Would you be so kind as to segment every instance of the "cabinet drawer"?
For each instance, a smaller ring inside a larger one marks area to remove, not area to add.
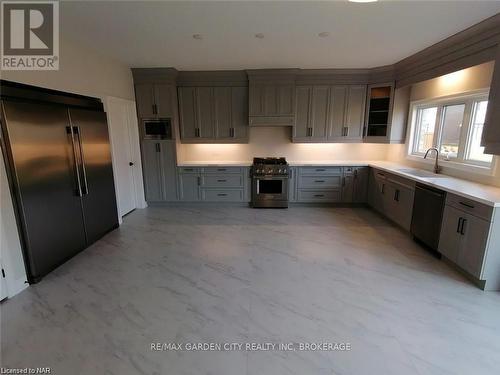
[[[320,176],[331,175],[339,175],[339,177],[342,173],[342,167],[324,167],[318,166],[316,167],[302,167],[299,169],[300,175]]]
[[[238,202],[244,200],[244,193],[242,189],[235,189],[231,190],[223,189],[202,189],[201,193],[203,201],[214,202]]]
[[[325,189],[340,188],[341,184],[341,175],[337,176],[300,176],[299,181],[299,187],[302,188]]]
[[[196,173],[196,174],[200,172],[200,168],[194,167],[179,167],[178,171],[182,174],[192,173]]]
[[[226,188],[235,187],[243,187],[244,182],[242,175],[203,175],[201,185],[204,187],[222,187]]]
[[[341,202],[341,192],[338,190],[323,191],[319,190],[298,190],[298,200],[301,202]]]
[[[202,173],[211,174],[219,173],[220,174],[226,174],[228,173],[233,174],[242,173],[244,168],[242,167],[206,167],[202,168]]]
[[[473,215],[488,221],[492,221],[493,213],[494,208],[490,206],[485,205],[466,198],[461,197],[457,195],[448,193],[446,200],[446,204]]]

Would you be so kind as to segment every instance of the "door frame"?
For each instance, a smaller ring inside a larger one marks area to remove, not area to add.
[[[103,101],[108,121],[108,128],[110,136],[111,151],[115,183],[115,191],[118,185],[116,178],[116,154],[120,151],[116,149],[117,140],[115,135],[112,115],[108,112],[108,108],[113,104],[117,104],[126,107],[127,113],[127,123],[126,123],[132,161],[134,163],[133,174],[134,207],[141,209],[148,207],[145,198],[142,165],[139,136],[139,128],[135,101],[111,96],[105,96]],[[123,221],[120,212],[119,202],[117,198],[118,212],[118,218],[120,225]],[[118,198],[118,190],[116,194]]]

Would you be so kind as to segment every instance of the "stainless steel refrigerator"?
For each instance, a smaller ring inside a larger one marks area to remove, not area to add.
[[[36,282],[52,270],[118,226],[117,210],[107,123],[101,102],[97,99],[1,81],[1,98],[2,147],[19,229],[29,282]]]

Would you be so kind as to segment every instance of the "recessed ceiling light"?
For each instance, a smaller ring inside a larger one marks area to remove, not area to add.
[[[318,36],[323,38],[326,37],[330,36],[330,33],[328,32],[320,32],[318,35]]]
[[[193,34],[192,37],[197,40],[199,40],[203,39],[203,36],[200,34]]]
[[[264,38],[264,34],[262,33],[256,33],[255,36],[255,38],[262,39]]]

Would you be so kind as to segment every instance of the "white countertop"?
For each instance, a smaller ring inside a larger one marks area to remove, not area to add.
[[[413,168],[400,164],[384,161],[363,161],[341,160],[323,161],[289,161],[289,165],[294,167],[307,166],[368,166],[380,169],[415,181],[433,187],[491,206],[500,207],[500,188],[488,185],[481,184],[440,174],[436,175],[431,172]],[[179,163],[178,166],[183,167],[248,167],[252,165],[251,161],[192,161]]]
[[[489,206],[500,207],[500,188],[493,186],[481,184],[441,174],[436,175],[431,172],[413,168],[400,164],[389,162],[379,161],[381,162],[370,162],[369,166],[383,170],[424,184],[433,187],[440,189]],[[411,172],[421,173],[423,176],[416,176]]]

